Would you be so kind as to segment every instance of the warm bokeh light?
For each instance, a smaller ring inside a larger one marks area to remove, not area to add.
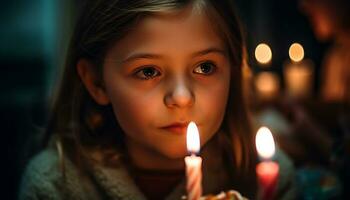
[[[288,94],[290,96],[298,98],[304,98],[312,94],[314,77],[314,71],[313,64],[311,60],[306,59],[302,61],[304,62],[294,63],[289,63],[291,64],[285,66],[284,71],[284,75],[285,87]]]
[[[279,78],[276,74],[269,72],[260,72],[255,78],[255,84],[254,82],[257,91],[259,94],[261,98],[266,99],[272,98],[276,96],[278,94],[280,87],[280,83]]]
[[[258,45],[255,50],[255,57],[258,62],[262,64],[266,64],[270,62],[272,58],[272,53],[271,49],[267,44],[263,43],[262,43]]]
[[[304,57],[304,50],[302,45],[298,43],[294,43],[290,46],[289,51],[289,56],[292,61],[297,62],[301,61]]]
[[[266,127],[262,127],[258,130],[255,140],[256,138],[256,145],[257,151],[260,157],[267,159],[271,158],[274,155],[275,151],[275,145],[273,137],[271,131]]]
[[[197,127],[195,123],[194,122],[190,122],[187,128],[187,147],[188,151],[192,153],[196,153],[199,152],[200,148],[200,143],[199,132]]]

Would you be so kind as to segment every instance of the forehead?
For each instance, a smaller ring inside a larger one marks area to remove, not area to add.
[[[127,55],[136,51],[153,53],[157,53],[177,55],[187,55],[197,51],[209,48],[219,48],[224,49],[224,44],[216,30],[212,24],[207,14],[203,12],[193,11],[190,6],[179,11],[159,13],[146,16],[139,20],[127,35],[121,40],[116,43],[112,49],[117,57],[126,57]]]

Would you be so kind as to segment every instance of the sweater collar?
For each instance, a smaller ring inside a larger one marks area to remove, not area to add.
[[[98,159],[91,160],[91,173],[96,183],[107,195],[111,199],[119,199],[126,200],[139,199],[141,200],[146,199],[133,180],[121,158],[121,153],[116,150],[115,155],[119,158],[115,164],[111,165],[106,165],[101,162],[97,161]],[[203,180],[202,185],[204,194],[219,192],[227,186],[229,180],[228,176],[223,168],[222,161],[222,157],[218,147],[217,140],[212,139],[208,144],[204,146],[201,155],[203,159],[202,171],[203,175]],[[184,178],[168,196],[165,200],[180,200],[186,193],[186,181]],[[96,151],[92,152],[93,157],[97,157],[102,152]]]

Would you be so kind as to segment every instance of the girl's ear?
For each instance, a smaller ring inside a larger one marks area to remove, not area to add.
[[[98,78],[93,67],[94,67],[92,63],[85,59],[80,59],[77,64],[77,71],[79,75],[79,76],[87,90],[91,96],[97,103],[101,105],[105,105],[109,104],[109,99],[104,89],[101,85],[102,84],[98,84]]]

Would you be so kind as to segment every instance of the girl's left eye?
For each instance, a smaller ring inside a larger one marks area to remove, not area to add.
[[[211,62],[206,62],[199,64],[199,66],[197,66],[194,70],[195,73],[206,75],[209,75],[215,72],[216,68],[216,65]]]
[[[143,68],[139,70],[135,73],[136,77],[142,79],[146,80],[154,78],[158,76],[160,76],[161,73],[156,69],[153,67],[146,67],[144,68]]]

